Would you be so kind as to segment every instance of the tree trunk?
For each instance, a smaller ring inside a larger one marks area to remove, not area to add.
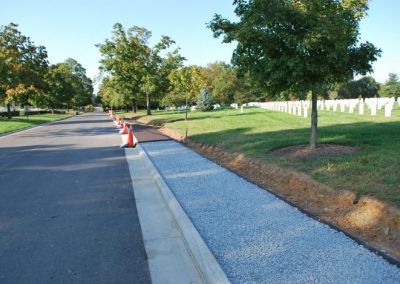
[[[187,122],[188,110],[188,99],[186,98],[185,113],[185,122]]]
[[[150,100],[150,94],[148,93],[146,93],[146,103],[147,111],[147,115],[151,115]]]
[[[312,104],[311,123],[311,129],[310,144],[310,148],[312,149],[316,149],[317,143],[317,129],[318,121],[317,102],[317,94],[313,92],[312,93]]]
[[[10,119],[12,118],[11,113],[11,107],[10,103],[7,103],[7,118]]]
[[[133,104],[132,109],[134,113],[137,113],[137,102],[135,98],[133,100]]]

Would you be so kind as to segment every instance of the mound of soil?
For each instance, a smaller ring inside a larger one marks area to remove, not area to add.
[[[295,158],[311,158],[331,156],[342,156],[351,155],[358,152],[360,148],[342,145],[332,144],[322,144],[318,145],[316,149],[311,149],[308,144],[306,145],[296,145],[278,149],[272,151],[268,154],[275,156],[285,157],[294,159]]]
[[[352,191],[333,189],[314,180],[308,175],[271,164],[267,164],[261,160],[245,158],[241,153],[231,153],[215,146],[205,145],[191,140],[167,128],[159,128],[162,133],[185,144],[201,154],[235,172],[267,190],[272,192],[317,218],[338,228],[357,239],[361,240],[390,258],[400,262],[400,209],[370,197],[357,197]],[[293,158],[309,158],[330,155],[348,155],[358,152],[358,148],[339,145],[322,145],[312,152],[306,145],[299,145],[273,151],[273,154]],[[139,122],[146,123],[143,119]]]

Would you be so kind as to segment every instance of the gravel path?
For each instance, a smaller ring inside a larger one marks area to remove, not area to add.
[[[298,210],[258,187],[174,141],[164,141],[141,144],[202,236],[228,276],[233,283],[391,283],[400,283],[400,270],[339,232],[306,216]]]

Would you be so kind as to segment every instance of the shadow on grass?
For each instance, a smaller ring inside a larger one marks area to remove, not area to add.
[[[360,194],[367,194],[400,206],[400,185],[398,177],[400,176],[400,130],[399,132],[400,122],[374,123],[359,123],[319,127],[318,132],[320,144],[338,144],[362,148],[359,152],[349,156],[315,157],[311,159],[303,158],[294,159],[269,155],[269,151],[289,146],[309,143],[310,128],[306,128],[275,131],[269,131],[254,133],[254,129],[245,127],[201,134],[189,135],[192,140],[213,145],[218,145],[228,151],[242,153],[246,156],[256,158],[275,163],[287,167],[291,167],[309,174],[318,180],[336,187],[348,188]]]
[[[190,135],[190,137],[197,141],[213,144],[220,144],[230,146],[229,148],[239,148],[245,150],[250,146],[251,149],[254,143],[259,144],[264,146],[264,151],[269,151],[288,146],[303,144],[309,144],[310,128],[288,129],[284,130],[259,132],[254,133],[253,128],[248,127],[242,128],[234,128],[221,131],[213,131],[201,134]],[[372,123],[363,122],[359,123],[318,127],[318,131],[319,143],[326,144],[339,144],[362,147],[371,146],[375,146],[391,148],[400,147],[400,122]]]

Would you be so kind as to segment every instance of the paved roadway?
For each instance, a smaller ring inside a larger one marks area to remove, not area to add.
[[[102,114],[93,113],[69,119],[9,136],[0,137],[0,283],[149,283],[150,277],[128,167],[123,149],[118,148],[121,141],[109,118]]]

